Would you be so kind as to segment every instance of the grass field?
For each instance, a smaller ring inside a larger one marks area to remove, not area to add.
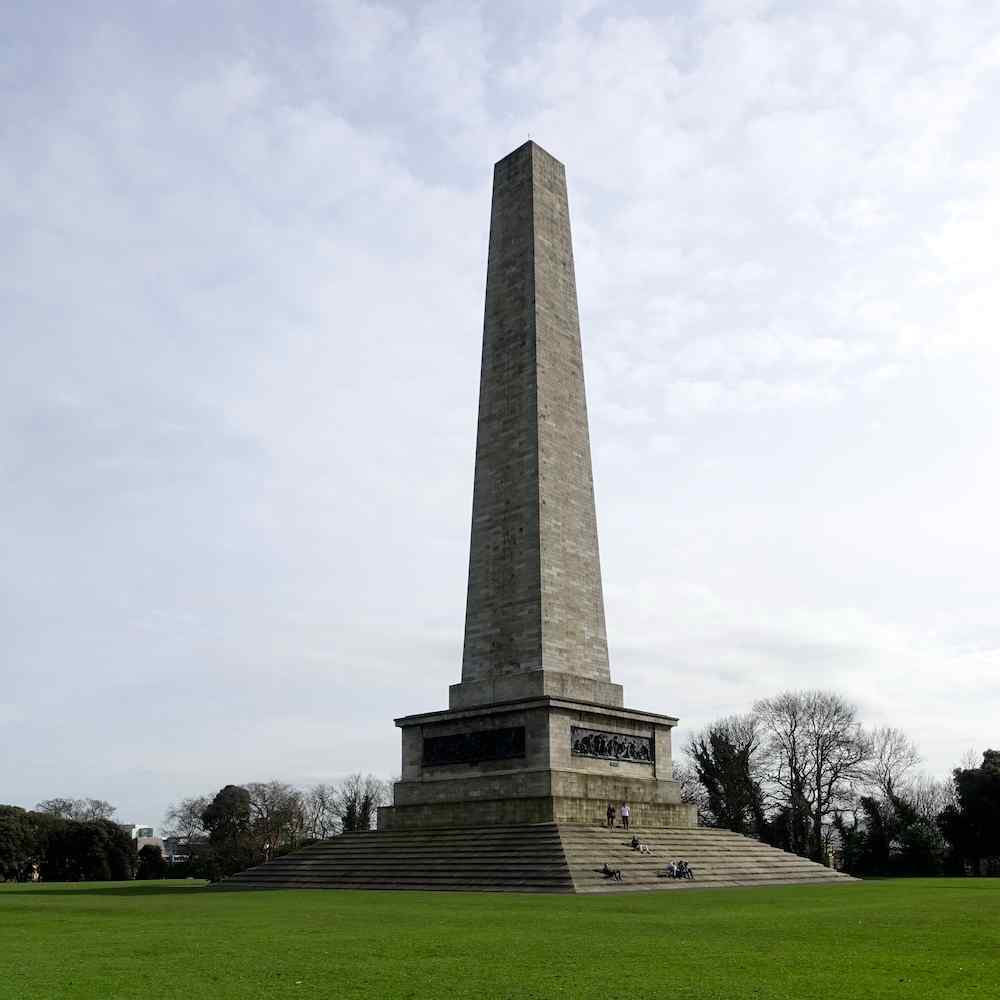
[[[905,880],[818,888],[792,887],[637,894],[594,897],[329,891],[214,892],[191,882],[0,886],[0,997],[21,999],[90,998],[130,1000],[381,997],[505,998],[828,998],[1000,998],[1000,880]]]

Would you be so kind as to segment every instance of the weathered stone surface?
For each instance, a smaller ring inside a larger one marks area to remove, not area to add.
[[[545,697],[498,705],[417,715],[397,720],[403,731],[403,774],[394,787],[394,804],[379,811],[379,829],[403,829],[424,826],[481,825],[493,823],[603,822],[607,802],[628,802],[636,821],[663,826],[694,826],[695,807],[680,803],[680,790],[672,775],[671,730],[677,720],[666,716]],[[427,760],[424,754],[425,739],[513,728],[524,730],[524,754],[514,758],[442,764]],[[613,759],[573,754],[573,727],[614,734],[623,740],[641,738],[654,748],[652,761]]]
[[[694,807],[683,805],[672,772],[670,731],[675,718],[623,709],[622,687],[612,682],[608,659],[581,346],[565,174],[561,163],[530,141],[495,165],[490,234],[462,683],[450,686],[449,711],[397,719],[403,734],[402,775],[394,790],[394,805],[379,811],[379,827],[384,830],[449,825],[603,821],[607,802],[627,800],[638,822],[692,826]],[[573,753],[573,726],[604,733],[613,744],[638,739],[646,749],[646,760]],[[479,753],[448,761],[436,747],[496,747],[491,731],[516,733],[517,754]]]
[[[611,683],[602,593],[581,345],[564,166],[530,141],[495,166],[486,297],[462,683],[452,687],[450,704],[455,708],[548,694],[621,706],[621,687]]]
[[[606,803],[612,796],[605,800],[592,796],[474,799],[439,803],[429,802],[394,806],[380,826],[380,831],[396,830],[526,824],[556,822],[599,826],[604,819]],[[655,827],[692,828],[689,805],[638,803],[633,808],[634,825],[638,828]]]
[[[223,887],[314,887],[585,892],[691,888],[695,886],[851,881],[821,866],[724,831],[696,829],[694,806],[683,804],[672,774],[671,732],[676,718],[623,708],[621,686],[610,681],[581,352],[564,166],[531,141],[495,165],[462,682],[451,687],[449,710],[397,718],[402,734],[402,774],[394,789],[394,805],[379,809],[378,833],[348,834],[281,857],[222,882]],[[641,742],[645,757],[574,753],[574,728],[619,742]],[[625,831],[604,829],[606,804],[625,802],[654,856],[631,851]],[[698,883],[660,878],[667,860],[684,856],[695,867]],[[608,883],[599,873],[605,860],[626,872],[626,882]]]
[[[849,877],[815,863],[723,830],[641,827],[641,838],[653,851],[645,855],[630,848],[629,835],[619,828],[611,830],[595,825],[540,822],[532,825],[497,824],[475,827],[454,826],[343,835],[288,854],[214,885],[215,889],[280,888],[420,889],[598,893],[658,890],[685,891],[706,887],[794,884],[858,884]],[[663,877],[667,861],[685,858],[696,872],[696,882]],[[612,882],[600,874],[603,863],[622,871],[625,880]]]

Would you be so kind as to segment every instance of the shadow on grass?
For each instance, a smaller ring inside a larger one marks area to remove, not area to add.
[[[21,883],[10,887],[6,890],[14,894],[45,896],[58,896],[69,895],[76,896],[91,895],[114,896],[156,896],[196,892],[208,888],[209,882],[193,881],[189,883],[160,883],[150,882],[117,883],[106,885],[95,883]]]

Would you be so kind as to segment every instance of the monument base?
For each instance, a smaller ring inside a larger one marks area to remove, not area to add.
[[[600,825],[605,821],[607,800],[589,798],[539,797],[516,799],[474,800],[381,807],[378,812],[378,830],[385,831],[464,827],[509,826],[545,823]],[[696,807],[688,804],[642,803],[627,797],[632,815],[631,826],[636,829],[661,828],[692,828],[696,826]]]
[[[609,802],[618,810],[627,801],[635,826],[692,827],[696,823],[695,807],[681,803],[680,786],[673,780],[670,733],[676,718],[613,706],[550,697],[541,697],[405,717],[395,721],[403,731],[403,775],[394,787],[393,805],[379,810],[379,830],[396,830],[454,826],[514,825],[544,823],[604,824]]]

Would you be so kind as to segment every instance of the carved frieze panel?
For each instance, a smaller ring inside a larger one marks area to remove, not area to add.
[[[525,726],[506,728],[423,738],[423,765],[428,766],[493,761],[523,757],[525,753]]]
[[[653,765],[655,758],[654,742],[652,738],[573,726],[571,730],[571,749],[573,755],[593,757],[615,761],[627,761]]]

